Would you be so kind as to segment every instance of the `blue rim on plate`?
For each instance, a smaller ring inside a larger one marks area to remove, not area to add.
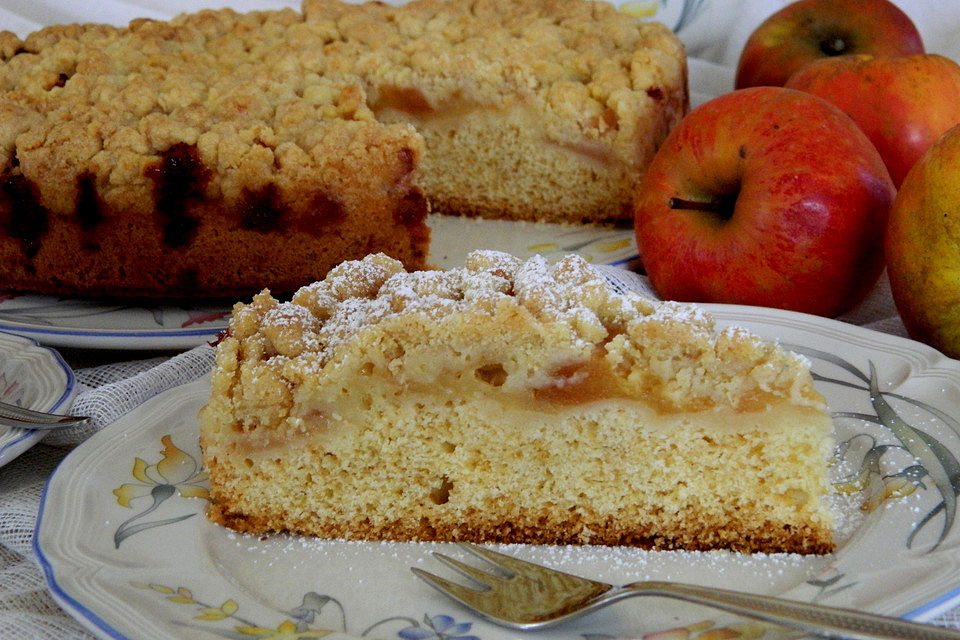
[[[0,299],[0,330],[34,339],[49,346],[74,348],[127,349],[155,350],[189,348],[211,340],[227,326],[232,302],[192,302],[179,305],[146,301],[105,300],[33,294],[4,294]]]
[[[101,348],[160,349],[197,346],[206,341],[214,339],[219,332],[226,328],[225,324],[209,329],[158,331],[119,330],[89,331],[78,330],[48,329],[0,323],[0,330],[23,336],[35,336],[48,343],[61,342],[58,346],[81,348]],[[148,340],[148,343],[138,343],[139,340]]]

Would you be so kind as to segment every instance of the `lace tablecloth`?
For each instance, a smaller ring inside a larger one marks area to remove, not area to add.
[[[75,411],[94,417],[90,427],[52,436],[0,469],[0,638],[7,640],[86,640],[92,637],[51,599],[30,545],[44,483],[70,447],[159,392],[205,375],[212,361],[212,349],[203,346],[171,358],[155,358],[76,370],[81,389],[75,401]],[[700,75],[691,78],[693,94],[708,97],[732,88],[732,71],[743,42],[759,21],[789,0],[761,0],[745,3],[738,0],[662,0],[643,3],[680,34],[692,55],[700,59]],[[203,6],[232,6],[240,10],[299,5],[299,0],[105,0],[64,3],[60,0],[0,0],[0,25],[22,35],[44,24],[94,20],[122,24],[132,18],[143,16],[162,18]],[[954,0],[895,0],[917,22],[928,50],[960,60],[960,5]],[[869,300],[842,320],[896,335],[906,335],[883,280]],[[940,616],[933,622],[960,628],[960,607]],[[643,284],[621,272],[628,287]]]

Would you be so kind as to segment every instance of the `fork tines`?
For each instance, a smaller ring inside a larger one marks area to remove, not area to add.
[[[417,568],[410,568],[416,575],[441,592],[468,606],[475,606],[477,597],[481,594],[490,590],[493,582],[507,580],[515,576],[517,569],[522,569],[521,564],[530,564],[471,543],[457,543],[460,547],[485,560],[495,569],[499,571],[501,575],[475,567],[440,552],[431,552],[433,556],[474,582],[476,587],[465,586]]]
[[[477,586],[466,586],[416,568],[411,568],[414,573],[437,590],[489,620],[515,628],[537,628],[552,623],[555,613],[569,614],[571,602],[586,602],[610,590],[610,585],[583,578],[515,558],[479,545],[461,543],[460,546],[489,564],[492,570],[481,569],[439,552],[432,552],[433,556],[472,581]]]

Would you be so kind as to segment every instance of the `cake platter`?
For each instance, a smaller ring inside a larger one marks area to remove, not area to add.
[[[0,332],[0,401],[38,410],[52,412],[67,412],[76,390],[76,380],[73,372],[56,351],[38,345],[35,341],[16,335]],[[0,466],[5,465],[41,440],[48,431],[22,429],[0,425]]]
[[[43,497],[33,544],[54,598],[96,636],[110,639],[197,638],[362,638],[496,640],[548,637],[554,640],[624,640],[628,638],[750,638],[765,630],[757,624],[704,608],[657,598],[625,602],[544,634],[512,633],[476,618],[415,578],[408,568],[415,566],[443,574],[446,569],[429,555],[435,548],[460,555],[455,546],[436,544],[328,541],[282,535],[260,537],[233,533],[204,519],[208,485],[200,461],[196,412],[206,400],[209,382],[202,380],[165,392],[101,431],[72,452],[51,477]],[[772,309],[707,305],[722,325],[742,325],[807,355],[833,414],[836,429],[835,506],[841,515],[837,551],[828,557],[767,554],[652,552],[629,548],[508,546],[509,553],[613,584],[643,579],[677,580],[734,588],[927,621],[960,602],[960,527],[957,522],[957,495],[960,490],[960,364],[916,342],[832,320]]]
[[[43,344],[54,347],[113,349],[159,350],[189,348],[211,340],[226,327],[232,305],[227,302],[174,305],[116,299],[97,299],[0,292],[0,330],[32,338]]]

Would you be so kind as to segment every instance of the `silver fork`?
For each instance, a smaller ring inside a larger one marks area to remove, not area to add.
[[[49,430],[81,425],[89,421],[89,417],[47,413],[24,408],[16,405],[0,402],[0,426],[5,426],[24,429],[37,430]]]
[[[478,545],[460,545],[499,569],[496,573],[480,569],[438,552],[434,556],[477,583],[479,588],[467,587],[413,567],[415,574],[437,589],[490,621],[513,629],[534,630],[553,626],[627,598],[642,595],[668,597],[704,605],[822,637],[880,640],[960,640],[960,631],[867,613],[709,587],[658,581],[637,582],[619,587],[565,573],[499,553]]]

